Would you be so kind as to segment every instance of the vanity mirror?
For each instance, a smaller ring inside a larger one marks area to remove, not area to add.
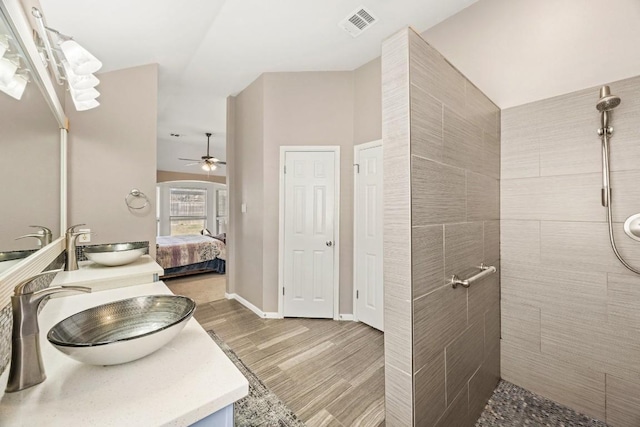
[[[39,59],[32,38],[32,33],[20,2],[4,1],[0,4],[0,198],[0,275],[12,270],[26,258],[49,243],[59,238],[65,223],[63,201],[65,196],[64,157],[65,131],[61,131],[66,121],[51,82],[42,79],[44,66],[31,58]],[[46,229],[52,231],[48,237]]]

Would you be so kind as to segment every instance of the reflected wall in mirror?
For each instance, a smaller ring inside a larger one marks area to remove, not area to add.
[[[38,233],[38,229],[29,227],[33,225],[45,226],[51,230],[53,239],[60,236],[60,133],[58,123],[37,84],[33,81],[27,84],[20,100],[0,91],[0,205],[0,260],[7,257],[5,252],[20,251],[18,257],[25,256],[41,247],[41,239],[31,237],[15,240],[21,236]],[[9,48],[3,55],[3,60],[8,58],[13,61],[19,58],[21,68],[25,67],[24,55],[4,23],[0,21],[0,39],[8,36]]]

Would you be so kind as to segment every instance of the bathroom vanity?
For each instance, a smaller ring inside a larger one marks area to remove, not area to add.
[[[46,340],[46,334],[51,327],[61,320],[84,309],[113,301],[142,295],[171,294],[170,290],[161,282],[122,287],[93,293],[61,297],[48,302],[39,316],[42,352],[47,378],[43,383],[16,393],[3,393],[0,399],[0,425],[5,426],[111,426],[233,426],[233,403],[248,394],[248,383],[246,379],[193,317],[178,336],[168,344],[149,356],[126,364],[109,366],[93,366],[79,363],[59,352]],[[0,388],[4,391],[8,376],[8,369],[0,378]]]

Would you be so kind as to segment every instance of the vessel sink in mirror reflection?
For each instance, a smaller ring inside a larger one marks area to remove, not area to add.
[[[0,252],[6,252],[41,248],[41,239],[31,237],[15,240],[20,236],[39,233],[31,225],[40,224],[52,230],[52,239],[60,237],[60,132],[58,122],[36,83],[30,78],[20,99],[16,99],[4,92],[0,91],[0,183],[0,200],[2,200],[2,214],[0,218]],[[18,72],[31,75],[24,70],[28,66],[22,49],[17,43],[18,38],[11,34],[6,23],[6,18],[0,13],[0,38],[8,40],[9,47],[3,56],[19,62]]]
[[[80,362],[93,365],[112,365],[130,362],[151,354],[171,341],[184,327],[194,313],[196,305],[192,299],[183,296],[167,295],[152,295],[137,297],[113,302],[88,309],[73,315],[56,324],[47,334],[47,338],[59,351]]]

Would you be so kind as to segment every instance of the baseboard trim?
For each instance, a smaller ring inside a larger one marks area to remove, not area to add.
[[[276,319],[281,318],[277,312],[264,312],[254,305],[239,295],[234,293],[225,293],[225,299],[234,299],[253,312],[258,316],[262,318],[269,319]]]
[[[354,315],[352,314],[340,314],[339,316],[339,320],[342,321],[354,321]]]

